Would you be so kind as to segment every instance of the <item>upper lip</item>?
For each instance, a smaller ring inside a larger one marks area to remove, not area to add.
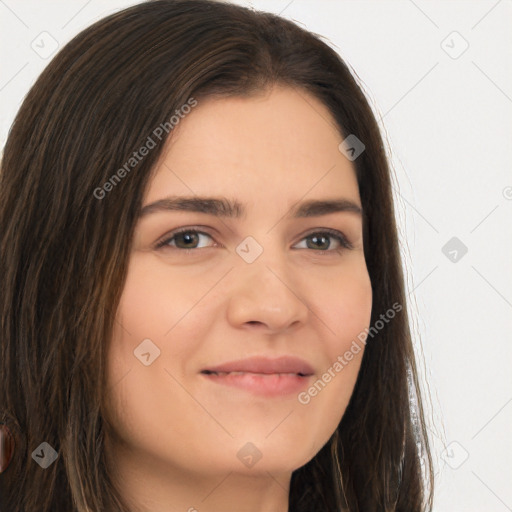
[[[201,371],[202,373],[237,372],[244,372],[266,374],[289,373],[307,376],[314,374],[312,366],[304,360],[294,356],[283,356],[278,358],[258,357],[252,357],[244,359],[227,362],[219,365],[206,368]]]

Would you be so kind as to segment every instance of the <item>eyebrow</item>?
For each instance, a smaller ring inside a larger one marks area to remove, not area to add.
[[[139,219],[155,213],[169,211],[185,211],[203,213],[218,217],[239,218],[245,215],[245,208],[241,203],[235,200],[230,200],[224,197],[172,196],[156,201],[145,206],[140,210]],[[297,218],[315,217],[340,212],[351,212],[362,216],[362,208],[355,203],[345,198],[336,198],[338,199],[320,200],[309,200],[295,204],[291,209],[290,215]]]

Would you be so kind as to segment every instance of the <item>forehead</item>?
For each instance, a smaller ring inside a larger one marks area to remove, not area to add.
[[[196,194],[226,193],[227,189],[237,195],[291,191],[302,196],[314,188],[325,193],[335,188],[337,192],[343,192],[355,199],[358,195],[357,181],[352,163],[337,149],[343,138],[328,108],[318,99],[302,89],[280,86],[251,97],[206,98],[198,101],[198,105],[180,120],[179,124],[173,129],[157,166],[146,196],[146,202],[158,200],[164,191],[181,194]]]

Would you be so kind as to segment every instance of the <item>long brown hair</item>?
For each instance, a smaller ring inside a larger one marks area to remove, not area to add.
[[[104,18],[80,33],[57,54],[27,95],[12,126],[3,154],[0,178],[0,273],[3,282],[0,297],[0,422],[8,426],[16,442],[15,456],[7,470],[0,475],[2,509],[9,512],[42,511],[129,511],[113,484],[104,459],[105,356],[127,270],[132,238],[143,195],[168,136],[165,130],[153,149],[122,179],[111,179],[153,132],[193,97],[200,103],[203,97],[249,96],[281,83],[316,96],[330,109],[342,139],[355,133],[366,149],[354,162],[364,214],[363,229],[365,257],[373,289],[372,326],[392,304],[400,304],[403,310],[368,340],[354,392],[338,429],[314,458],[292,474],[289,512],[336,511],[422,511],[431,509],[433,481],[429,446],[411,339],[388,163],[378,126],[362,90],[340,56],[316,36],[281,17],[234,5],[206,0],[158,0],[136,5]],[[56,462],[44,470],[32,460],[32,453],[45,441],[59,454]]]

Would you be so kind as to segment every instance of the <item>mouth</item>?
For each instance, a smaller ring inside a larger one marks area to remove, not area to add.
[[[215,366],[207,367],[201,371],[210,374],[252,373],[261,374],[290,374],[304,376],[309,376],[314,374],[313,367],[306,361],[294,356],[283,356],[276,358],[272,358],[257,356],[228,362]]]
[[[300,372],[296,373],[291,372],[273,373],[256,372],[236,371],[232,371],[228,372],[224,371],[218,371],[204,370],[200,373],[207,375],[223,376],[230,375],[248,375],[248,374],[264,376],[292,376],[307,377],[312,374],[305,374]]]
[[[226,363],[215,367],[204,369],[200,373],[211,382],[225,386],[230,386],[259,395],[269,397],[283,396],[298,392],[309,383],[310,377],[314,375],[313,368],[306,361],[290,356],[285,356],[275,359],[256,357]]]

